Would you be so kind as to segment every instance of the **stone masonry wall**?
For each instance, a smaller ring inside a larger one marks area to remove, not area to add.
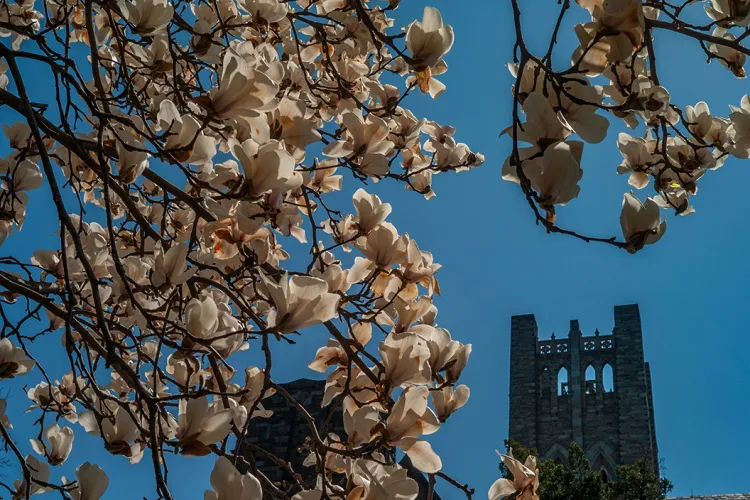
[[[608,478],[614,478],[616,466],[632,463],[642,458],[650,459],[656,468],[658,463],[651,391],[650,371],[644,361],[640,317],[637,305],[615,306],[615,327],[612,334],[600,334],[598,330],[591,336],[584,336],[576,320],[571,321],[569,337],[539,341],[536,321],[533,315],[514,316],[511,321],[510,429],[509,436],[524,445],[537,448],[544,459],[553,459],[567,464],[567,450],[572,441],[582,446],[594,469],[606,471]],[[603,373],[607,364],[612,370],[615,389],[605,390]],[[558,375],[563,369],[567,371],[567,379],[558,384]],[[594,376],[586,379],[587,367],[593,368]]]

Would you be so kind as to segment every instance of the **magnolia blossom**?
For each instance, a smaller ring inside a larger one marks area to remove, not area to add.
[[[337,315],[336,311],[340,296],[328,292],[328,287],[325,281],[318,278],[302,276],[282,276],[279,282],[275,283],[271,278],[264,277],[265,285],[275,309],[270,312],[268,316],[269,325],[274,331],[284,334],[331,320]]]
[[[745,0],[711,0],[705,3],[705,11],[711,19],[718,22],[719,26],[725,27],[738,26],[748,26],[750,23],[750,3]]]
[[[643,248],[644,245],[657,242],[661,237],[666,229],[666,219],[660,220],[659,206],[653,199],[649,198],[643,203],[631,193],[625,193],[620,219],[623,235],[627,244],[626,248],[629,252],[633,253]]]
[[[435,473],[443,467],[439,456],[435,453],[428,442],[418,439],[419,435],[427,435],[436,432],[440,425],[436,415],[427,405],[429,390],[424,386],[406,388],[394,406],[386,422],[386,434],[388,443],[399,448],[408,455],[415,467],[425,473]]]
[[[343,115],[341,120],[346,130],[347,139],[331,142],[323,150],[323,154],[333,158],[339,158],[354,154],[359,157],[372,160],[372,155],[385,155],[392,149],[394,144],[387,139],[390,131],[387,121],[372,114],[368,114],[364,118],[357,112],[348,112]]]
[[[441,422],[445,422],[451,414],[458,410],[468,402],[470,391],[468,387],[462,384],[455,388],[447,386],[437,391],[432,392],[433,402],[437,416]]]
[[[195,117],[190,115],[185,116],[180,113],[174,103],[166,98],[160,105],[157,117],[161,128],[168,137],[165,144],[166,149],[183,149],[173,153],[176,157],[182,159],[188,163],[200,165],[210,162],[216,152],[216,146],[215,139],[205,135],[200,129],[201,125]]]
[[[230,460],[221,455],[217,460],[211,473],[210,480],[213,491],[205,491],[204,500],[262,500],[262,490],[259,480],[250,474],[243,475],[239,473]]]
[[[369,194],[361,188],[354,193],[352,200],[357,214],[354,220],[359,228],[360,233],[365,235],[384,222],[387,217],[391,212],[392,208],[389,203],[383,203],[377,195]]]
[[[244,10],[251,14],[254,19],[262,20],[268,23],[277,23],[286,18],[288,8],[286,4],[277,0],[241,0],[238,5]]]
[[[601,87],[589,85],[584,76],[580,75],[573,77],[564,84],[565,91],[559,93],[559,104],[557,100],[555,91],[550,94],[553,106],[560,109],[560,120],[584,140],[591,143],[600,143],[606,136],[610,121],[604,116],[597,114],[598,109],[595,105],[601,103],[603,92]],[[592,103],[590,105],[580,105],[580,101]]]
[[[225,53],[222,63],[222,68],[218,88],[213,88],[209,93],[212,109],[218,117],[223,118],[241,117],[252,118],[258,116],[259,112],[276,107],[275,96],[278,90],[278,85],[267,75],[253,67],[239,54],[230,48]]]
[[[125,18],[134,25],[136,31],[144,35],[152,35],[164,29],[170,22],[174,12],[174,9],[167,0],[136,0],[135,2],[125,1],[122,2]]]
[[[234,410],[227,408],[211,411],[207,398],[204,396],[188,400],[182,399],[179,404],[179,413],[177,435],[182,449],[182,453],[188,455],[204,455],[209,453],[208,445],[222,440],[229,434],[231,423],[234,417]]]
[[[729,133],[735,145],[732,152],[736,156],[743,158],[747,158],[750,154],[750,97],[746,94],[741,101],[741,107],[730,106],[732,113],[728,116],[731,123]]]
[[[150,154],[146,152],[146,148],[144,144],[131,136],[130,134],[125,133],[117,139],[116,146],[118,157],[118,165],[119,169],[118,176],[123,183],[133,183],[145,170],[149,164]]]
[[[708,51],[715,56],[723,66],[727,68],[738,78],[745,78],[744,66],[746,59],[746,55],[738,50],[716,43],[708,43]],[[719,26],[714,29],[712,36],[718,38],[722,38],[729,41],[733,41],[737,38],[725,29]]]
[[[513,457],[511,449],[508,456],[504,455],[500,455],[502,461],[513,476],[513,480],[502,478],[498,479],[491,487],[488,494],[488,500],[501,500],[517,493],[514,498],[521,500],[538,500],[537,491],[539,485],[538,470],[536,467],[536,459],[533,455],[529,455],[524,464]]]
[[[592,21],[588,23],[576,25],[575,29],[580,45],[574,53],[572,59],[573,63],[591,75],[596,75],[602,72],[607,63],[623,61],[630,57],[636,48],[640,47],[644,29],[644,12],[640,0],[619,0],[615,1],[593,0],[578,0],[579,4],[590,12]]]
[[[400,386],[426,383],[430,380],[431,370],[428,362],[430,355],[429,349],[416,334],[407,334],[399,336],[391,335],[380,344],[379,348],[385,370],[385,377],[395,386]]]
[[[6,337],[0,340],[0,379],[9,378],[13,378],[19,375],[23,375],[30,371],[34,364],[34,360],[27,359],[23,349],[14,346],[10,339]]]
[[[442,17],[437,9],[427,6],[424,10],[422,22],[414,21],[409,25],[406,35],[406,45],[414,60],[416,69],[420,70],[427,67],[433,67],[443,58],[452,47],[454,40],[454,34],[451,26],[443,25]]]
[[[107,489],[109,482],[107,475],[99,466],[89,462],[85,462],[77,468],[75,473],[77,482],[77,487],[69,492],[74,500],[99,500],[104,494]]]
[[[686,118],[689,123],[688,128],[692,135],[700,141],[705,141],[711,131],[713,124],[713,119],[708,106],[705,102],[701,101],[695,105],[695,107],[688,105],[685,108],[685,114]]]
[[[12,170],[13,178],[12,188],[16,192],[28,191],[37,189],[42,186],[44,179],[38,166],[34,163],[27,160],[23,160]]]
[[[182,283],[191,277],[196,270],[193,268],[188,269],[186,265],[186,260],[189,250],[189,246],[184,243],[173,246],[164,253],[160,247],[155,260],[153,273],[151,277],[151,282],[158,288],[165,286],[174,286]]]
[[[523,164],[523,173],[529,180],[533,189],[538,193],[540,207],[552,212],[554,205],[565,205],[578,196],[580,189],[578,182],[582,179],[583,172],[569,144],[560,142],[545,150],[542,156],[527,160]],[[514,169],[509,165],[503,168],[503,178],[515,182],[520,182]]]
[[[652,139],[646,139],[633,137],[625,133],[620,133],[618,137],[618,147],[623,157],[622,163],[617,168],[617,174],[630,173],[628,183],[637,189],[641,189],[647,186],[649,182],[649,173],[656,162],[658,158],[652,153],[657,143]]]
[[[39,483],[48,483],[51,474],[49,466],[45,463],[40,461],[32,455],[27,455],[24,460],[25,466],[29,472],[30,478],[30,484],[24,479],[14,481],[13,485],[15,489],[13,496],[13,500],[21,500],[30,496],[47,492],[47,488]]]
[[[530,143],[536,146],[541,150],[559,141],[563,141],[572,133],[572,129],[568,126],[560,121],[548,100],[542,93],[537,91],[530,94],[524,101],[523,109],[527,119],[522,129],[519,133],[519,140]]]
[[[60,428],[56,423],[45,428],[43,435],[49,443],[49,447],[39,439],[31,439],[31,445],[35,452],[42,456],[46,456],[48,461],[52,465],[61,465],[67,458],[71,451],[74,437],[73,430],[69,427]]]
[[[355,258],[355,263],[350,272],[350,280],[357,281],[363,279],[372,271],[377,268],[387,268],[395,264],[401,264],[405,261],[408,242],[408,235],[399,235],[396,227],[387,222],[383,222],[370,232],[365,239],[358,242],[357,247],[366,258]]]
[[[408,476],[408,470],[397,465],[384,465],[371,461],[360,459],[355,462],[353,476],[354,487],[347,498],[349,500],[383,500],[387,499],[400,500],[413,500],[417,498],[420,492],[418,483]]]
[[[294,171],[294,159],[284,148],[282,143],[272,141],[260,146],[251,138],[240,144],[235,145],[232,151],[234,155],[238,160],[245,176],[245,184],[242,191],[251,196],[256,196],[275,189],[290,190],[302,184],[302,177]]]
[[[213,337],[219,325],[218,310],[216,303],[211,296],[205,295],[199,298],[194,298],[189,301],[185,308],[185,325],[187,330],[191,335],[200,339],[209,339]]]

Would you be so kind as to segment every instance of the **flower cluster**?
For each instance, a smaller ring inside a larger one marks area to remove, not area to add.
[[[718,0],[706,1],[705,10],[711,22],[702,26],[684,20],[692,1],[680,7],[637,0],[576,0],[580,7],[588,11],[591,21],[573,26],[578,43],[568,68],[557,70],[552,69],[552,55],[558,37],[562,36],[567,5],[561,9],[548,52],[539,58],[528,50],[523,38],[520,3],[512,0],[521,60],[509,66],[515,81],[513,88],[514,107],[513,124],[504,131],[513,138],[513,150],[503,166],[503,178],[521,185],[538,220],[548,231],[571,234],[587,241],[602,241],[635,252],[660,239],[666,227],[659,209],[670,209],[680,216],[693,213],[692,197],[697,193],[697,181],[709,171],[720,168],[727,157],[746,158],[750,155],[749,131],[750,99],[745,97],[740,108],[730,106],[732,113],[726,118],[712,115],[705,101],[682,109],[674,103],[669,91],[660,84],[653,41],[658,30],[670,30],[699,41],[709,61],[716,60],[738,78],[745,78],[744,64],[749,51],[741,44],[747,33],[735,28],[747,26],[750,19],[749,3]],[[640,190],[652,185],[655,194],[642,202],[633,192],[625,194],[621,212],[622,240],[584,236],[556,225],[556,207],[565,206],[579,195],[583,171],[580,166],[585,143],[598,143],[606,138],[610,119],[620,119],[628,128],[643,130],[638,137],[620,132],[617,143],[623,159],[616,172],[629,174],[629,185]]]
[[[167,470],[171,454],[216,457],[205,499],[260,499],[264,490],[301,499],[335,496],[353,499],[416,498],[418,486],[392,458],[401,449],[420,470],[433,475],[442,469],[439,455],[422,437],[433,433],[469,400],[469,388],[458,383],[472,350],[436,324],[439,263],[411,237],[388,221],[392,206],[359,186],[381,181],[397,183],[428,198],[435,197],[434,176],[478,167],[485,158],[457,140],[456,129],[415,115],[407,107],[409,93],[422,92],[436,99],[447,87],[436,78],[448,69],[445,59],[454,42],[454,33],[434,7],[400,30],[391,15],[399,3],[373,0],[222,0],[215,2],[148,0],[97,3],[74,0],[29,0],[2,8],[2,37],[12,37],[12,47],[0,43],[0,103],[19,113],[19,122],[3,128],[12,153],[0,161],[0,240],[22,228],[27,208],[51,192],[45,208],[59,221],[59,246],[36,250],[29,260],[3,258],[0,279],[2,304],[29,305],[28,316],[0,342],[0,380],[41,372],[44,378],[26,392],[40,430],[31,443],[34,454],[16,457],[24,478],[14,485],[13,499],[53,491],[78,499],[95,500],[104,495],[109,479],[99,467],[85,462],[76,469],[76,480],[56,482],[49,469],[67,462],[79,432],[87,432],[117,459],[152,464],[158,497],[171,499]],[[277,343],[289,343],[312,327],[331,334],[309,367],[327,375],[324,405],[341,404],[347,434],[323,436],[310,420],[307,463],[319,473],[317,487],[301,491],[298,483],[282,491],[240,452],[252,420],[274,418],[262,401],[277,392],[303,414],[305,407],[277,385],[271,362]],[[18,68],[28,58],[57,82],[42,105],[29,93],[28,76]],[[57,374],[36,367],[35,349],[57,349],[68,371]],[[247,366],[237,354],[250,348],[264,352],[266,366]],[[6,400],[0,400],[3,440],[13,440]],[[352,205],[335,206],[346,179],[353,184]],[[546,164],[539,164],[539,185],[551,185]],[[548,150],[572,158],[578,153],[562,144]],[[571,108],[570,123],[576,126],[590,119]],[[572,196],[550,190],[549,205]],[[25,329],[40,329],[32,344]]]

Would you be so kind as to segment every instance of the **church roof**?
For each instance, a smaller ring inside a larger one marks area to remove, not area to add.
[[[669,499],[670,500],[750,500],[750,493],[743,493],[741,494],[726,494],[714,495],[700,496],[680,497]]]

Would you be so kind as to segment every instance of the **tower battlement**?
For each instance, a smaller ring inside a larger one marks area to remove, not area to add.
[[[567,464],[567,450],[572,441],[582,447],[595,469],[600,470],[609,478],[614,478],[617,466],[633,463],[645,457],[657,469],[658,460],[649,365],[644,360],[640,314],[637,304],[614,307],[614,327],[611,332],[602,334],[597,329],[592,335],[584,335],[577,320],[571,320],[568,337],[539,340],[537,323],[533,315],[513,316],[511,320],[510,428],[508,437],[527,446],[537,448],[543,459],[553,459]]]

